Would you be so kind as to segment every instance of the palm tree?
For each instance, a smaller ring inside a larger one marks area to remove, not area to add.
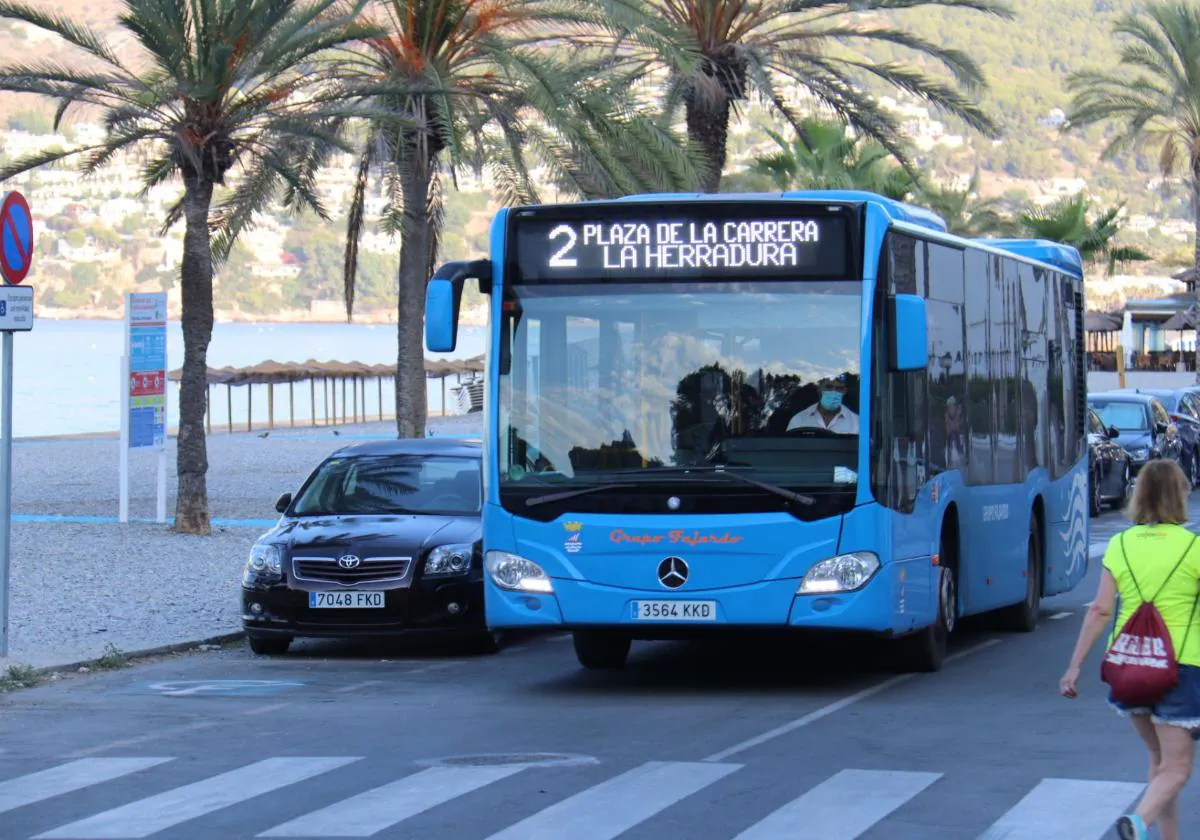
[[[1085,261],[1094,265],[1104,265],[1110,277],[1118,264],[1153,259],[1150,255],[1135,247],[1119,245],[1114,241],[1121,229],[1117,221],[1124,204],[1108,208],[1092,221],[1087,220],[1089,201],[1081,194],[1072,197],[1061,199],[1046,206],[1021,213],[1020,222],[1029,235],[1074,246]]]
[[[883,146],[873,140],[849,136],[845,123],[810,117],[800,121],[807,143],[798,138],[789,142],[775,131],[767,129],[766,133],[781,149],[770,155],[756,157],[750,168],[753,173],[769,176],[780,191],[795,189],[846,189],[871,191],[899,201],[906,201],[917,191],[917,184],[908,171],[889,162],[893,157]]]
[[[1001,212],[1002,202],[996,198],[982,198],[979,194],[979,174],[976,170],[965,189],[960,190],[927,184],[922,188],[916,202],[928,208],[944,220],[950,233],[969,238],[1016,236],[1020,229],[1019,224]]]
[[[1086,126],[1113,120],[1116,124],[1116,133],[1104,151],[1106,158],[1131,149],[1150,147],[1156,153],[1161,174],[1168,178],[1182,169],[1190,190],[1196,235],[1193,268],[1179,276],[1190,285],[1200,301],[1200,207],[1200,7],[1182,2],[1150,2],[1143,8],[1120,17],[1113,32],[1126,38],[1116,62],[1107,56],[1111,71],[1086,71],[1075,73],[1068,79],[1068,89],[1075,94],[1065,127]],[[1196,364],[1200,371],[1200,341],[1196,348]]]
[[[902,150],[899,124],[862,87],[867,78],[918,96],[991,136],[996,126],[977,104],[974,92],[985,85],[978,64],[963,52],[932,43],[871,13],[941,5],[1011,18],[1011,12],[997,0],[690,0],[590,0],[597,7],[596,24],[606,26],[619,38],[619,54],[636,75],[666,72],[665,111],[673,115],[683,108],[689,138],[702,149],[710,169],[701,186],[705,192],[717,192],[725,163],[728,122],[752,91],[791,123],[803,141],[808,141],[784,84],[804,90],[862,134],[878,141],[910,171],[914,169]],[[867,53],[876,43],[899,46],[950,71],[955,84],[947,84],[902,63],[875,61]],[[583,40],[598,47],[603,42]]]
[[[561,33],[588,26],[587,18],[557,0],[376,0],[373,7],[387,35],[369,41],[357,60],[347,67],[366,84],[390,85],[405,92],[380,95],[379,111],[409,116],[411,126],[398,130],[384,120],[371,126],[359,155],[359,167],[348,227],[344,282],[347,317],[352,315],[359,239],[365,223],[364,201],[373,171],[383,171],[387,204],[382,220],[383,231],[400,236],[396,402],[397,431],[402,438],[424,435],[427,403],[422,334],[425,288],[437,258],[444,172],[452,178],[461,164],[490,170],[505,203],[539,201],[531,167],[539,163],[557,176],[557,186],[566,193],[592,197],[691,186],[699,177],[685,150],[662,121],[640,114],[630,86],[605,57],[589,60],[562,48]]]
[[[348,118],[380,116],[362,103],[363,94],[317,67],[319,58],[328,51],[376,33],[353,19],[360,8],[337,8],[336,0],[127,0],[118,24],[138,48],[117,48],[80,23],[16,2],[0,0],[0,18],[22,21],[54,35],[84,53],[76,68],[33,58],[0,66],[0,91],[37,94],[57,100],[55,127],[71,109],[86,109],[98,114],[107,132],[103,142],[90,147],[39,152],[0,168],[0,180],[78,154],[84,175],[95,172],[123,152],[148,153],[141,170],[143,193],[178,176],[183,191],[164,221],[162,234],[182,219],[184,223],[184,246],[180,271],[184,346],[177,446],[178,487],[174,529],[189,533],[211,533],[206,480],[208,462],[205,435],[207,351],[213,329],[213,267],[282,187],[285,205],[327,215],[315,188],[316,170],[328,150],[343,145],[338,134]],[[239,184],[220,195],[216,194],[236,166]]]

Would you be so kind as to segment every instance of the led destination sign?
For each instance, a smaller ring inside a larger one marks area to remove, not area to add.
[[[700,205],[695,208],[663,208],[674,213],[648,218],[645,209],[637,208],[640,218],[629,219],[630,208],[609,208],[592,218],[553,218],[548,215],[515,221],[515,256],[520,282],[702,278],[847,276],[850,248],[847,217],[840,214],[797,214],[798,207],[788,216],[777,205],[758,215],[748,215],[746,207],[719,207]]]

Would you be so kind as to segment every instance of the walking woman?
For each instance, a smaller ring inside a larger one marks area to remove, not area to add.
[[[1150,826],[1158,824],[1163,840],[1180,840],[1178,795],[1190,778],[1196,749],[1191,730],[1200,728],[1200,616],[1196,609],[1200,593],[1200,541],[1186,528],[1189,485],[1183,472],[1174,461],[1153,460],[1141,469],[1128,511],[1134,525],[1111,538],[1104,557],[1098,592],[1084,620],[1070,663],[1060,682],[1061,695],[1075,699],[1082,663],[1111,620],[1119,597],[1120,610],[1105,648],[1143,602],[1152,602],[1163,618],[1178,664],[1178,684],[1153,706],[1126,706],[1114,700],[1110,690],[1109,703],[1121,714],[1128,717],[1149,752],[1149,784],[1134,812],[1121,817],[1115,826],[1122,840],[1144,840]]]

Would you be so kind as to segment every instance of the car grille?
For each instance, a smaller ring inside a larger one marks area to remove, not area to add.
[[[293,577],[298,580],[333,583],[348,586],[366,583],[394,582],[404,579],[413,559],[409,557],[384,557],[362,558],[357,566],[347,569],[339,565],[337,558],[294,557],[292,561]]]

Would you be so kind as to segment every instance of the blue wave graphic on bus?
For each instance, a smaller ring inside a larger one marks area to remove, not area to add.
[[[1076,470],[1070,483],[1068,512],[1061,534],[1067,546],[1069,561],[1066,573],[1068,578],[1078,572],[1086,559],[1088,549],[1087,538],[1087,510],[1088,478],[1086,473],[1081,470]]]

